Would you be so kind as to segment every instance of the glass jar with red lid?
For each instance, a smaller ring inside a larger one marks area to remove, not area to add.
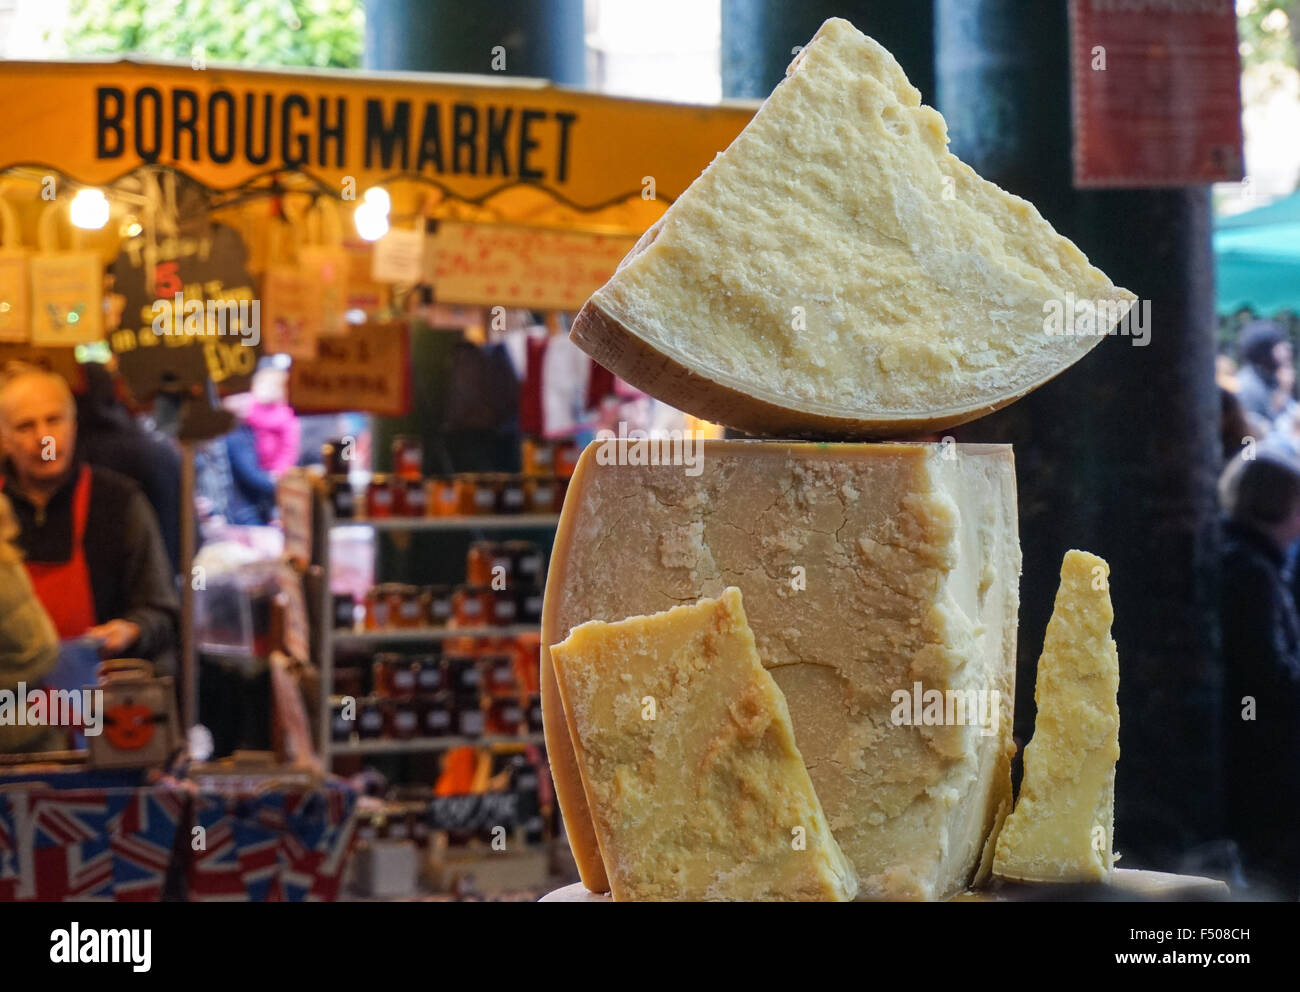
[[[518,605],[516,593],[507,588],[490,590],[490,602],[488,618],[488,623],[493,626],[503,627],[515,625],[516,621]]]
[[[426,737],[443,737],[452,735],[454,717],[454,710],[448,695],[443,693],[422,698],[419,704],[421,734]]]
[[[445,627],[452,617],[452,594],[450,588],[444,585],[426,586],[424,590],[425,600],[425,622],[432,627]]]
[[[401,628],[417,628],[424,625],[426,613],[421,597],[421,591],[419,587],[412,585],[396,585],[395,590],[395,598],[396,608],[393,614],[394,626]]]
[[[389,629],[392,625],[392,618],[390,602],[385,586],[375,586],[367,591],[365,602],[365,629],[371,631]]]
[[[458,627],[475,627],[487,625],[490,613],[492,598],[492,590],[488,587],[462,585],[456,587],[453,597],[453,617]]]
[[[366,509],[368,518],[373,519],[386,519],[393,516],[393,489],[388,475],[380,473],[372,476],[367,489]]]
[[[439,476],[427,481],[427,509],[429,514],[438,517],[447,517],[459,515],[458,491],[454,478],[450,476]]]
[[[492,586],[495,566],[502,565],[507,571],[510,564],[510,558],[502,551],[502,547],[497,541],[476,541],[471,544],[467,555],[466,570],[466,584],[473,586]]]
[[[486,717],[485,726],[487,733],[492,735],[511,736],[519,734],[524,727],[526,719],[524,709],[517,698],[504,697],[493,700],[489,706]]]
[[[515,667],[513,653],[501,653],[480,658],[484,676],[486,692],[492,696],[518,695],[519,687],[516,681]]]
[[[393,474],[403,480],[420,480],[423,472],[423,451],[420,438],[409,435],[399,435],[392,438],[391,446],[393,461]]]
[[[527,438],[523,441],[521,462],[524,474],[530,475],[545,476],[554,474],[555,468],[554,446],[549,442],[541,439]]]
[[[535,514],[550,514],[556,511],[556,489],[553,477],[549,476],[524,476],[523,483],[525,502],[525,512]]]
[[[469,477],[472,487],[473,515],[491,515],[497,512],[502,475],[496,473],[481,473]]]
[[[518,515],[525,512],[525,490],[521,476],[507,474],[498,477],[495,512],[502,515]]]
[[[555,472],[558,477],[566,479],[572,476],[581,453],[581,449],[575,440],[570,439],[558,443],[555,452]]]
[[[419,713],[414,700],[390,700],[384,706],[385,732],[391,738],[402,740],[411,739],[419,734]]]

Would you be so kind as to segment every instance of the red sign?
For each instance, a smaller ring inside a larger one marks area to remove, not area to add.
[[[1239,57],[1234,0],[1070,0],[1071,25],[1075,186],[1080,187],[1169,187],[1201,185],[1242,179],[1242,142]]]

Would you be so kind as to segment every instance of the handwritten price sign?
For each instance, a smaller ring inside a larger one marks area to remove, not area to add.
[[[634,245],[636,237],[593,234],[537,228],[443,222],[430,240],[427,267],[438,302],[489,306],[500,305],[543,309],[576,310],[613,274],[618,264]]]

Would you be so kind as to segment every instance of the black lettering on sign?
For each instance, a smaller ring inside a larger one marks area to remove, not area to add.
[[[524,109],[521,113],[520,138],[518,153],[518,163],[517,174],[520,179],[541,179],[545,175],[542,171],[533,167],[530,163],[530,155],[536,148],[539,142],[532,137],[531,127],[533,123],[545,119],[547,115],[546,111],[533,109]]]
[[[444,172],[444,164],[442,146],[440,105],[429,101],[425,106],[416,170],[421,172],[427,163],[431,163],[437,173]]]
[[[236,160],[257,166],[352,168],[487,177],[515,177],[526,182],[569,182],[578,114],[574,112],[463,101],[451,103],[372,97],[364,100],[363,120],[350,120],[351,105],[346,97],[241,90],[143,86],[128,93],[123,87],[96,87],[96,156],[104,160],[125,156],[129,141],[141,162],[206,160],[221,166]],[[362,162],[348,162],[349,134],[357,126],[364,128]],[[556,141],[553,159],[548,141]]]
[[[125,101],[124,91],[117,87],[101,86],[96,89],[96,157],[102,159],[121,157],[123,153],[125,138],[122,123]],[[108,110],[111,103],[112,111]],[[111,134],[112,142],[108,141]]]
[[[375,97],[366,100],[366,136],[365,167],[370,168],[374,166],[377,149],[380,168],[392,168],[396,157],[398,166],[403,171],[408,168],[410,102],[406,100],[395,101],[391,126],[385,122],[383,102]],[[395,150],[400,142],[400,157],[395,155]]]
[[[163,102],[161,93],[156,87],[146,86],[136,91],[134,99],[134,144],[136,153],[144,162],[151,163],[156,162],[160,153],[162,144],[163,112]],[[150,126],[146,127],[145,120],[145,102],[152,104],[150,115]]]
[[[496,174],[499,165],[499,174],[508,177],[511,173],[507,150],[507,141],[506,137],[513,115],[513,108],[508,107],[500,108],[501,112],[498,118],[498,108],[489,106],[487,116],[486,161],[486,175],[490,176]]]
[[[559,138],[557,156],[556,181],[562,183],[567,181],[568,165],[569,127],[576,121],[576,114],[571,112],[557,111],[555,115],[559,126]]]
[[[198,161],[199,138],[196,126],[199,113],[198,95],[191,89],[178,88],[172,91],[172,114],[173,122],[172,145],[172,158],[179,161],[182,157],[181,146],[181,135],[186,132],[189,136],[189,161]]]
[[[271,156],[272,132],[273,97],[270,93],[263,94],[262,99],[263,108],[260,129],[256,127],[256,97],[252,92],[245,94],[245,112],[244,133],[245,155],[249,163],[256,165],[265,165]],[[259,129],[261,134],[261,151],[255,151],[255,133]]]
[[[210,95],[208,101],[208,155],[211,161],[218,164],[224,164],[230,162],[234,156],[236,144],[235,110],[235,101],[232,94],[225,90],[217,90]],[[224,118],[222,124],[218,125],[217,115],[218,106],[224,106]],[[223,147],[218,147],[220,141]]]
[[[334,124],[329,123],[329,100],[322,96],[318,102],[318,143],[317,166],[324,167],[328,164],[327,144],[333,143],[335,152],[333,165],[341,169],[344,165],[345,132],[346,116],[346,100],[341,97],[335,99],[336,116]]]
[[[476,140],[478,128],[478,109],[473,105],[458,103],[453,106],[453,172],[457,174],[464,173],[477,174],[477,153]],[[462,149],[467,153],[468,165],[462,165]]]
[[[303,95],[291,92],[285,98],[281,107],[281,158],[285,166],[292,168],[307,163],[310,153],[310,144],[306,133],[295,133],[291,119],[292,112],[296,109],[305,117],[309,111],[309,103]]]

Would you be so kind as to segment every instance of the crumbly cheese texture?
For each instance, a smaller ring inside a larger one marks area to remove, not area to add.
[[[1037,713],[1033,737],[1024,750],[1024,775],[1017,803],[997,838],[993,874],[1009,879],[1050,882],[1099,881],[1113,868],[1113,819],[1115,768],[1119,756],[1118,659],[1116,646],[1110,635],[1113,613],[1108,586],[1109,569],[1104,559],[1073,549],[1065,555],[1058,592],[1038,666],[1035,694]]]
[[[1116,286],[1027,202],[986,181],[949,152],[946,125],[940,113],[924,105],[890,52],[843,20],[831,18],[801,52],[748,126],[675,203],[590,303],[675,364],[759,400],[836,415],[954,423],[953,411],[984,412],[1041,383],[1076,361],[1100,340],[1100,334],[1049,334],[1045,322],[1047,301],[1133,301],[1134,295]]]
[[[972,883],[996,821],[1009,805],[1019,568],[1013,459],[1009,445],[813,444],[748,441],[705,441],[694,466],[631,464],[597,442],[586,449],[569,488],[551,560],[543,617],[543,704],[548,752],[568,835],[584,882],[594,892],[609,887],[545,645],[556,644],[580,623],[651,613],[740,586],[760,657],[786,698],[797,742],[835,838],[857,871],[861,898],[929,899],[950,897]],[[914,719],[910,703],[897,722],[899,692],[911,696],[917,683],[925,690],[997,693],[998,721],[942,725]]]
[[[760,662],[737,588],[729,587],[718,599],[613,623],[593,622],[579,626],[550,652],[614,900],[851,900],[857,892],[856,874],[833,838],[797,747],[784,697]]]

